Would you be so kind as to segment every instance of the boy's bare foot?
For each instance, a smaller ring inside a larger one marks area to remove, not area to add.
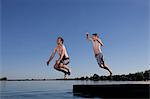
[[[106,64],[104,64],[104,67],[108,67],[108,65]]]
[[[110,76],[112,76],[112,72],[110,70]]]

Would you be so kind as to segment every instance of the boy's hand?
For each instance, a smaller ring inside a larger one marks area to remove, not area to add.
[[[88,40],[89,36],[89,33],[87,31],[86,33],[86,37]]]

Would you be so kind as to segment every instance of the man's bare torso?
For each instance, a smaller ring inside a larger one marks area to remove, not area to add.
[[[57,53],[61,56],[63,51],[66,53],[64,54],[67,58],[68,56],[67,51],[64,45],[60,45],[62,46],[57,46],[56,49]]]

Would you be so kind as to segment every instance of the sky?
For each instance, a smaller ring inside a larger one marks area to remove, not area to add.
[[[114,74],[125,74],[138,72],[148,70],[150,65],[149,50],[150,49],[149,44],[149,4],[149,0],[1,0],[1,5],[2,5],[0,9],[1,13],[1,32],[1,42],[0,59],[1,71],[0,73],[1,77],[7,77],[10,79],[45,78],[59,78],[63,77],[63,73],[56,71],[53,67],[54,64],[59,55],[55,55],[55,58],[51,62],[49,66],[46,65],[47,59],[48,61],[50,55],[56,46],[56,40],[58,36],[62,36],[70,58],[70,62],[69,66],[72,72],[70,77],[92,76],[93,74],[104,75],[108,75],[108,72],[106,70],[99,68],[94,55],[92,47],[92,43],[86,41],[85,37],[85,33],[88,32],[91,34],[97,32],[100,34],[100,38],[103,42],[104,46],[102,49],[105,61]]]

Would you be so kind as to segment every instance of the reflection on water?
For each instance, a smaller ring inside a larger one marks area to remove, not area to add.
[[[67,99],[74,98],[80,98],[82,97],[73,96],[72,89],[73,85],[76,84],[130,84],[141,84],[145,83],[145,84],[149,83],[150,85],[150,82],[148,81],[143,82],[143,81],[136,82],[134,81],[72,81],[74,80],[70,81],[56,80],[52,80],[50,81],[1,81],[0,84],[0,98],[3,99],[64,99],[69,98]]]

